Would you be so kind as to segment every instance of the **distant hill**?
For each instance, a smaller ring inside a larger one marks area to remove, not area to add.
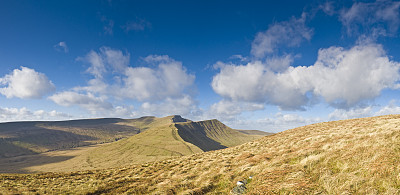
[[[237,186],[236,182],[246,180],[246,194],[400,194],[399,176],[400,172],[400,115],[390,115],[385,116],[329,122],[310,125],[289,130],[233,147],[219,150],[178,157],[137,165],[106,169],[65,173],[49,173],[21,175],[15,174],[0,174],[0,193],[10,194],[29,193],[98,194],[206,194],[228,194]]]
[[[0,172],[63,171],[82,170],[100,168],[106,168],[154,161],[172,157],[188,155],[205,151],[216,150],[241,144],[264,136],[269,134],[259,131],[254,131],[250,134],[243,133],[237,130],[233,130],[217,120],[194,122],[177,115],[160,118],[150,116],[133,119],[100,119],[54,122],[13,123],[23,135],[14,139],[24,143],[28,133],[35,135],[29,139],[35,140],[36,145],[43,146],[42,150],[32,150],[30,145],[2,151],[3,156],[10,157],[20,155],[25,156],[4,159],[0,159]],[[42,153],[50,150],[65,149],[110,141],[110,143],[81,149]],[[55,136],[51,132],[57,132],[61,136],[53,138],[48,142],[41,132],[43,131],[49,136]],[[14,146],[17,141],[12,142],[8,139],[9,145]],[[62,138],[66,134],[74,135]],[[20,151],[16,149],[25,149]]]
[[[0,123],[0,158],[42,153],[49,151],[73,148],[101,143],[111,142],[134,135],[140,132],[140,128],[130,125],[123,125],[124,119],[108,118],[106,119],[91,119],[66,121],[46,122],[20,122]]]

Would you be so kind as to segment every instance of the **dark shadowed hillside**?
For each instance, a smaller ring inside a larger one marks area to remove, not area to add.
[[[247,134],[245,130],[241,131],[232,129],[227,126],[219,121],[214,119],[215,120],[208,120],[204,121],[194,122],[179,123],[175,125],[178,130],[179,136],[185,141],[191,143],[195,145],[204,151],[208,151],[221,149],[241,144],[261,137],[266,135],[270,135],[269,133],[258,131],[252,131]]]

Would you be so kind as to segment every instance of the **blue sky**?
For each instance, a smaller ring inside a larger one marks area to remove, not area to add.
[[[105,117],[136,118],[145,115],[163,116],[177,114],[195,120],[217,118],[234,128],[257,129],[276,132],[303,125],[325,121],[400,113],[399,90],[400,73],[399,2],[382,0],[375,1],[173,1],[0,1],[0,122],[35,120],[57,120]]]

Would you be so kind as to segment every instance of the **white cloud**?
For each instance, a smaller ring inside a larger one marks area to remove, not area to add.
[[[225,98],[235,101],[240,101],[260,103],[268,103],[277,105],[285,109],[301,109],[301,106],[307,104],[307,97],[304,96],[306,91],[302,92],[299,88],[302,83],[298,83],[292,75],[287,73],[276,74],[268,70],[268,69],[262,62],[257,61],[255,62],[251,62],[246,65],[241,65],[237,66],[233,65],[227,65],[221,68],[220,73],[213,77],[212,86],[215,92]]]
[[[58,112],[54,110],[48,112],[43,110],[31,111],[24,107],[22,108],[1,108],[0,106],[0,122],[22,121],[46,120],[63,120],[72,119],[73,117],[69,115],[64,113]]]
[[[285,71],[276,73],[272,72],[267,65],[259,61],[254,61],[245,65],[219,64],[220,72],[213,77],[212,88],[216,93],[229,100],[250,102],[265,103],[276,105],[285,110],[302,109],[306,106],[313,104],[315,99],[321,97],[333,106],[339,108],[353,107],[365,100],[369,100],[379,96],[381,91],[388,88],[397,89],[400,78],[399,68],[400,64],[389,59],[381,45],[373,44],[358,45],[347,50],[341,47],[332,47],[325,49],[320,49],[317,60],[314,65],[306,67],[302,66],[295,67],[291,66]]]
[[[386,35],[386,33],[395,34],[399,27],[400,23],[399,12],[400,2],[393,1],[387,0],[378,0],[375,2],[355,2],[351,8],[346,9],[342,9],[340,13],[339,18],[342,23],[346,28],[348,34],[358,33],[361,31],[365,31],[371,33],[375,33],[377,28],[380,29],[379,32],[380,35]]]
[[[348,50],[338,47],[333,47],[319,51],[319,56],[317,61],[310,71],[311,71],[314,78],[312,84],[314,87],[314,93],[323,96],[328,103],[348,106],[353,106],[363,100],[377,97],[383,89],[390,88],[396,88],[400,79],[400,75],[399,71],[400,65],[398,62],[391,61],[383,49],[381,45],[372,45],[362,45],[356,46]]]
[[[68,91],[64,91],[66,92],[61,92],[53,95],[49,97],[49,99],[62,106],[70,106],[77,105],[82,107],[92,112],[92,113],[96,113],[97,111],[110,110],[113,108],[112,104],[106,101],[104,97],[97,97],[92,94],[88,93],[89,94],[81,94],[76,92]]]
[[[88,73],[92,74],[95,78],[100,79],[102,79],[105,73],[107,73],[109,70],[115,72],[121,72],[125,71],[129,64],[130,60],[130,54],[128,53],[123,53],[122,51],[114,49],[107,47],[101,47],[98,52],[91,50],[86,56],[82,58],[82,57],[77,58],[77,60],[86,62],[90,64],[90,66],[87,70]]]
[[[266,79],[268,78],[267,74],[273,74],[268,72],[267,73],[264,65],[259,61],[252,62],[245,65],[241,65],[237,66],[233,65],[225,65],[219,64],[220,68],[220,73],[214,76],[211,85],[215,92],[220,95],[231,99],[235,101],[245,101],[260,102],[264,101],[266,93],[265,87],[266,83]]]
[[[378,111],[375,114],[375,116],[385,115],[394,114],[400,114],[400,107],[396,105],[396,101],[395,100],[391,100],[393,101],[390,101],[388,105],[382,108]]]
[[[266,59],[266,64],[269,68],[271,71],[278,72],[282,72],[286,70],[287,70],[287,68],[291,66],[294,60],[293,56],[291,55],[283,55],[285,56],[281,56],[277,57],[278,56],[271,57]]]
[[[358,118],[369,117],[373,115],[372,107],[371,106],[367,106],[369,107],[350,109],[351,110],[340,109],[336,109],[331,113],[328,116],[330,120],[340,120]]]
[[[54,47],[57,51],[61,51],[65,53],[68,53],[69,49],[68,51],[68,47],[66,43],[67,42],[62,42],[64,41],[57,43],[59,44],[54,45]]]
[[[47,78],[47,76],[42,73],[37,72],[33,69],[25,67],[21,67],[21,69],[14,69],[12,73],[4,76],[5,77],[0,78],[0,85],[7,85],[7,87],[0,88],[0,93],[4,95],[8,98],[16,97],[18,98],[27,99],[32,98],[37,99],[41,98],[45,95],[54,91],[55,87],[53,83]]]
[[[173,59],[166,55],[161,56],[157,55],[149,55],[142,60],[150,66],[133,67],[129,66],[130,60],[130,54],[118,50],[105,47],[101,47],[98,52],[94,51],[90,51],[85,57],[77,59],[90,64],[90,66],[86,71],[95,77],[89,80],[86,86],[77,86],[68,91],[62,92],[54,95],[49,98],[61,106],[70,106],[77,105],[95,114],[99,115],[125,117],[136,116],[141,113],[146,114],[152,113],[159,116],[162,113],[188,113],[188,109],[197,108],[197,104],[193,101],[192,93],[195,76],[188,73],[182,63]],[[138,101],[135,103],[142,103],[141,109],[134,111],[130,106],[113,106],[111,102],[116,101]],[[114,115],[108,113],[120,113]],[[185,104],[189,102],[194,105]],[[111,75],[113,79],[109,79]]]
[[[377,116],[393,114],[400,114],[400,107],[396,104],[396,100],[391,100],[388,104],[388,105],[382,107],[374,106],[361,107],[357,108],[349,109],[336,109],[331,113],[329,115],[329,120],[343,120],[348,119],[359,118]],[[373,108],[376,107],[375,109]]]
[[[102,117],[110,117],[127,118],[134,118],[140,116],[134,111],[134,107],[132,106],[128,106],[122,105],[124,106],[116,106],[111,110],[101,114]]]
[[[86,58],[78,58],[78,60],[83,60],[88,62],[89,64],[90,62],[90,66],[86,71],[94,76],[96,77],[94,78],[103,78],[103,74],[106,72],[106,68],[102,57],[101,55],[94,51],[90,51],[85,57]]]
[[[94,93],[106,94],[109,93],[109,86],[104,80],[95,78],[90,80],[86,83],[89,85],[85,86],[81,86],[75,87],[71,90],[76,91],[80,91]]]
[[[158,103],[144,102],[141,106],[140,114],[145,115],[150,115],[163,116],[172,115],[176,114],[184,116],[190,116],[196,112],[197,110],[198,112],[197,104],[190,96],[186,95],[182,96],[184,97],[178,98],[167,98],[163,101]]]
[[[92,117],[109,117],[130,118],[137,117],[137,113],[134,112],[134,106],[128,106],[124,105],[114,106],[109,102],[107,101],[107,97],[103,96],[104,97],[98,97],[90,93],[86,94],[81,94],[76,92],[70,91],[66,91],[64,92],[58,93],[48,98],[61,106],[71,107],[69,106],[78,106],[87,110],[92,114]]]
[[[230,121],[226,121],[226,124],[231,127],[238,129],[252,129],[263,130],[269,132],[280,132],[285,130],[307,125],[315,123],[323,122],[322,118],[305,118],[297,114],[287,114],[277,113],[272,117],[268,117],[260,119],[241,119]]]
[[[195,76],[187,73],[186,69],[183,67],[181,62],[173,60],[167,56],[147,56],[144,61],[155,63],[157,64],[157,68],[139,67],[128,67],[125,72],[125,77],[123,78],[124,86],[120,90],[120,96],[141,101],[153,101],[162,100],[166,98],[180,98],[187,88],[192,87],[195,77]]]
[[[234,120],[239,115],[243,112],[248,111],[262,110],[265,108],[263,104],[252,103],[244,102],[238,102],[226,100],[223,100],[216,103],[212,104],[210,108],[206,114],[205,118],[217,118],[221,120]]]
[[[123,71],[128,67],[130,60],[130,55],[129,53],[125,53],[125,55],[122,51],[118,50],[112,49],[108,47],[101,47],[100,49],[100,53],[104,61],[110,66],[111,66],[114,71]]]
[[[259,32],[256,36],[252,44],[251,54],[258,58],[263,58],[266,54],[274,53],[278,46],[284,45],[290,47],[294,47],[298,46],[304,40],[310,40],[313,34],[313,30],[309,28],[305,25],[306,15],[303,13],[301,18],[296,18],[292,17],[289,21],[285,21],[277,23],[270,25],[268,29],[264,32]]]

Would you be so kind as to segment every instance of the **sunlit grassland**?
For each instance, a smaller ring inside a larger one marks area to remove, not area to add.
[[[46,135],[50,136],[47,131],[65,131],[77,135],[83,134],[100,137],[109,126],[114,127],[106,133],[119,132],[124,132],[125,129],[131,129],[137,134],[124,139],[116,139],[109,143],[101,144],[96,144],[84,147],[76,147],[39,153],[35,153],[22,155],[17,155],[13,157],[0,158],[0,172],[7,173],[22,173],[55,172],[78,171],[117,167],[156,161],[177,156],[181,156],[193,154],[211,150],[215,150],[241,144],[261,137],[267,133],[256,131],[249,131],[253,134],[246,134],[230,128],[217,120],[213,120],[194,122],[184,119],[179,116],[169,116],[164,118],[148,117],[143,117],[136,119],[103,119],[71,121],[57,122],[50,127],[51,122],[35,124],[35,127],[47,127]],[[27,129],[35,131],[32,126],[21,123],[13,123],[21,126],[16,130]],[[99,133],[94,130],[85,131],[88,127],[92,128],[99,127]],[[187,127],[184,131],[177,128],[177,123],[182,127]],[[199,143],[212,147],[204,148]],[[67,139],[60,144],[67,145]],[[188,131],[197,133],[194,134],[187,134]],[[120,126],[123,130],[117,130]],[[45,137],[36,140],[37,142]],[[192,124],[196,124],[194,129]],[[114,137],[109,135],[108,138]],[[183,135],[185,139],[181,139]],[[69,140],[73,142],[77,140]]]
[[[247,194],[400,194],[400,115],[389,115],[387,116],[320,123],[289,130],[234,147],[221,150],[195,154],[181,157],[176,157],[154,162],[109,169],[64,173],[50,173],[23,175],[0,175],[0,191],[17,193],[21,192],[44,193],[95,193],[174,194],[229,193],[239,180],[253,176],[252,182],[247,185]]]

